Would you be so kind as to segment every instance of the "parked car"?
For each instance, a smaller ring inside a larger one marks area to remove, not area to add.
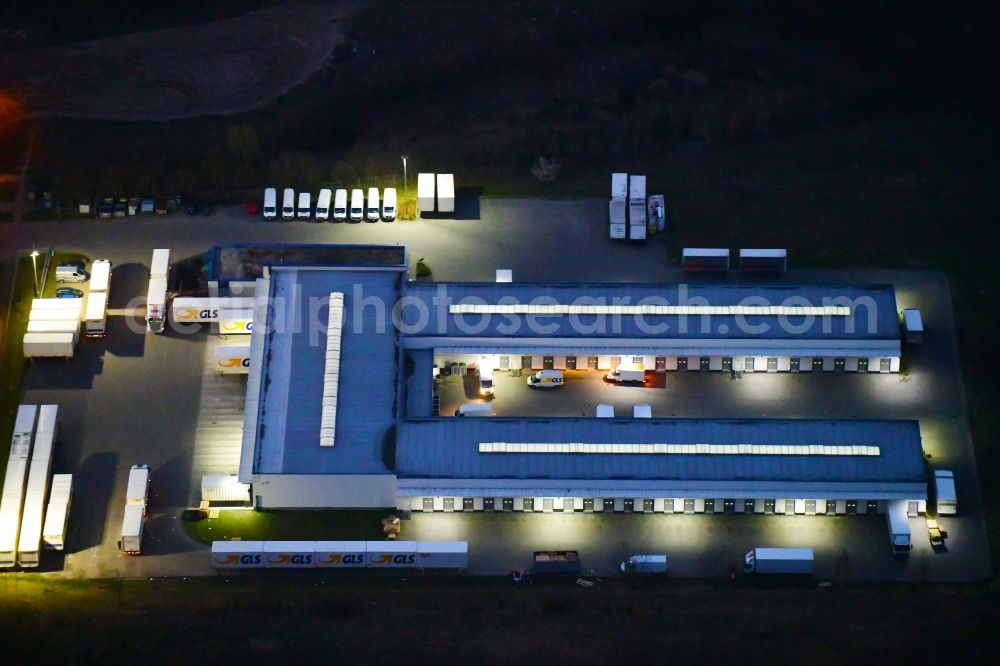
[[[252,217],[258,214],[259,207],[257,201],[251,201],[246,203],[246,211],[247,215]]]
[[[81,290],[69,287],[61,287],[56,289],[55,294],[55,298],[82,298],[84,294]]]
[[[157,197],[155,201],[155,206],[154,211],[156,215],[164,215],[168,213],[170,209],[168,199],[165,197]]]
[[[122,218],[127,216],[127,198],[123,197],[119,197],[115,202],[113,208],[113,217]]]
[[[140,204],[140,213],[155,213],[155,204],[154,200],[150,198],[151,199],[143,199]]]
[[[104,219],[110,219],[114,212],[114,207],[115,201],[114,197],[104,197],[101,202],[97,207],[98,217]]]

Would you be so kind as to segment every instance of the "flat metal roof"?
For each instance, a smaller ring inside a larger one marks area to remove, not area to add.
[[[377,307],[362,307],[361,298],[377,298],[391,306],[398,294],[405,274],[403,269],[340,269],[278,268],[271,271],[268,324],[263,351],[263,373],[258,411],[255,473],[316,474],[368,474],[387,473],[382,461],[382,441],[395,422],[398,347],[396,329],[382,318]],[[320,433],[329,295],[332,291],[344,293],[344,319],[342,331],[335,446],[320,447]]]
[[[402,478],[596,480],[733,482],[926,483],[918,422],[912,421],[753,420],[546,418],[445,418],[402,420],[397,431],[396,474]],[[867,445],[880,447],[878,456],[782,455],[759,455],[516,453],[481,453],[479,444],[489,442],[537,442],[710,444],[817,445]]]
[[[577,338],[599,343],[600,339],[691,340],[900,340],[900,331],[894,288],[890,285],[764,285],[696,283],[692,284],[540,284],[448,282],[450,283],[408,283],[400,316],[406,338],[503,338],[524,339]],[[705,315],[649,315],[583,314],[567,315],[453,314],[449,310],[450,305],[463,303],[496,305],[527,304],[733,306],[807,306],[842,305],[852,308],[849,316]]]
[[[406,250],[405,246],[308,244],[279,244],[243,244],[217,245],[212,248],[209,263],[209,279],[221,282],[238,281],[252,281],[263,276],[263,267],[300,266],[380,267],[389,266],[406,268]]]

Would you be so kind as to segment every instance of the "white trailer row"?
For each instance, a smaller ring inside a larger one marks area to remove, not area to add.
[[[218,322],[222,333],[250,333],[252,329],[254,301],[253,297],[178,297],[173,300],[170,309],[170,321],[176,324],[207,323]]]
[[[625,173],[617,172],[612,174],[611,197],[609,204],[609,235],[611,239],[628,239],[634,241],[644,241],[647,237],[647,208],[646,175],[629,175]]]
[[[151,262],[150,277],[147,293],[146,306],[146,316],[147,330],[155,334],[163,333],[167,310],[166,299],[170,254],[170,249],[154,249]]]
[[[108,301],[111,282],[111,262],[107,260],[98,260],[93,263],[90,282],[90,288],[87,298],[84,320],[85,324],[85,336],[89,338],[101,338],[106,336],[107,329],[106,324]]]
[[[17,548],[17,562],[22,568],[39,567],[46,498],[48,493],[52,462],[52,454],[58,427],[58,405],[41,405],[30,464]]]
[[[212,565],[217,568],[321,568],[436,569],[465,569],[468,564],[468,543],[464,541],[214,541],[212,547]]]
[[[32,306],[29,314],[27,330],[23,338],[23,353],[26,358],[46,357],[65,358],[73,358],[79,337],[82,299],[37,298],[32,300]]]
[[[32,440],[35,428],[35,418],[38,411],[37,405],[20,405],[17,413],[6,470],[0,506],[0,567],[12,567],[16,564],[18,540]]]
[[[455,197],[454,174],[418,173],[418,182],[417,205],[421,214],[426,213],[455,213]]]

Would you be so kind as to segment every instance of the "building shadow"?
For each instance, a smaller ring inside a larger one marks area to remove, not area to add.
[[[92,340],[81,337],[72,359],[36,358],[27,363],[23,383],[24,390],[67,389],[88,389],[92,387],[94,376],[103,372],[103,356],[105,348],[105,340]]]
[[[146,334],[141,331],[145,324],[137,318],[130,322],[128,315],[108,316],[106,324],[108,333],[106,338],[100,341],[106,351],[116,356],[127,357],[142,357],[145,352],[145,344]],[[84,344],[95,342],[87,340]]]
[[[117,471],[119,457],[118,453],[102,452],[90,456],[80,465],[75,468],[73,480],[73,499],[70,511],[65,553],[70,554],[102,545]]]

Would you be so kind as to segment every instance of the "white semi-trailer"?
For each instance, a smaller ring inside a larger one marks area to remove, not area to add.
[[[634,241],[644,241],[647,237],[646,201],[637,202],[635,201],[630,201],[629,206],[629,223],[628,227],[629,233],[629,240]]]
[[[87,303],[85,311],[85,337],[90,338],[102,338],[106,336],[106,320],[107,314],[108,292],[104,291],[98,292],[91,291],[87,297]]]
[[[406,569],[465,569],[468,564],[468,542],[398,541],[215,541],[212,546],[212,565],[217,568],[383,568]]]
[[[49,357],[54,358],[70,358],[74,356],[77,333],[26,333],[23,339],[23,353],[25,358]]]
[[[35,419],[38,409],[37,405],[22,405],[18,407],[0,502],[0,567],[13,567],[16,563],[18,540],[28,463],[35,426]]]
[[[144,523],[146,513],[149,478],[149,465],[134,465],[130,470],[126,492],[126,502],[119,545],[119,549],[123,555],[137,555],[141,554]]]
[[[248,374],[250,363],[250,351],[251,347],[248,343],[247,345],[229,345],[217,347],[215,352],[216,362],[216,369],[221,374]]]
[[[627,201],[623,198],[612,198],[609,203],[609,239],[618,240],[627,238],[627,222],[626,218],[627,212]]]
[[[70,320],[64,319],[44,319],[32,320],[28,322],[27,333],[67,333],[78,334],[80,327],[80,321],[77,319]],[[50,313],[45,312],[46,315]]]
[[[173,323],[208,323],[220,320],[227,311],[238,311],[242,313],[248,313],[251,319],[254,305],[254,299],[247,297],[178,297],[173,299],[170,310],[170,318]]]
[[[151,262],[150,279],[147,294],[147,310],[146,314],[147,330],[153,333],[163,333],[167,311],[166,298],[170,253],[170,249],[154,249]]]
[[[105,259],[94,261],[91,270],[91,275],[89,288],[90,293],[97,292],[106,292],[110,290],[111,282],[111,262]]]
[[[745,554],[744,563],[744,569],[745,573],[764,574],[788,574],[807,575],[813,572],[814,557],[812,548],[755,548]]]
[[[59,551],[64,550],[69,516],[72,500],[72,474],[57,474],[52,477],[50,497],[46,510],[42,534],[42,541],[44,548]]]
[[[30,568],[39,566],[42,532],[46,500],[52,463],[52,455],[57,429],[58,405],[42,405],[39,411],[39,416],[30,463],[17,548],[17,562],[21,567]]]
[[[436,179],[437,211],[443,213],[454,213],[455,209],[455,199],[454,174],[437,174]]]
[[[907,556],[912,548],[911,537],[907,514],[907,502],[902,500],[888,501],[886,513],[887,524],[892,552],[896,555]]]

